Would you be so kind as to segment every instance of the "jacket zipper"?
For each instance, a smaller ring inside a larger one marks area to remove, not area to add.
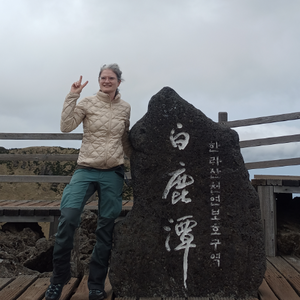
[[[111,129],[112,113],[112,102],[110,99],[110,114],[108,127],[108,131],[106,141],[106,146],[105,144],[106,150],[105,148],[106,158],[106,167],[108,166],[108,162],[107,164],[108,158],[108,143],[110,139],[111,133]]]

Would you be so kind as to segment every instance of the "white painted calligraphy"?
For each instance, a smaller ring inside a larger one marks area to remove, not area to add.
[[[167,199],[171,189],[174,187],[176,190],[172,192],[171,200],[173,205],[179,202],[188,203],[192,201],[192,199],[187,197],[188,193],[186,187],[194,183],[194,180],[192,176],[185,174],[186,170],[184,161],[178,163],[183,167],[175,171],[168,174],[168,175],[172,176],[169,180],[162,195],[162,199]],[[183,265],[183,270],[184,286],[187,290],[187,283],[188,257],[189,249],[197,246],[191,242],[195,239],[191,232],[193,227],[197,225],[196,221],[191,219],[194,217],[190,215],[183,217],[177,219],[177,223],[175,225],[175,231],[181,242],[174,250],[176,251],[180,250],[184,250]],[[170,140],[173,147],[180,150],[184,150],[188,144],[190,138],[189,134],[185,132],[181,132],[175,135],[175,129],[173,128],[170,134]],[[165,247],[167,251],[171,252],[170,242],[171,234],[171,230],[172,230],[170,226],[163,226],[164,230],[168,232],[165,242]],[[177,128],[180,129],[183,127],[181,123],[177,123]],[[174,219],[168,219],[170,224],[174,223]]]
[[[197,221],[190,219],[194,217],[190,215],[191,216],[187,216],[177,219],[177,223],[178,222],[175,226],[175,230],[176,234],[180,237],[181,244],[180,244],[173,250],[177,251],[180,250],[184,250],[183,268],[184,272],[184,285],[186,289],[187,287],[186,281],[187,279],[188,261],[188,257],[189,249],[195,247],[196,247],[196,245],[192,243],[194,239],[194,237],[191,233],[193,227],[197,226]],[[169,246],[170,237],[170,233],[169,233],[166,239],[165,246],[167,250],[167,251],[171,251],[170,244]],[[171,229],[168,225],[163,228],[167,231],[171,231]],[[171,218],[168,222],[173,223],[174,222]]]
[[[179,201],[181,201],[185,203],[188,203],[192,201],[190,198],[186,198],[185,196],[189,193],[186,189],[183,189],[181,192],[181,193],[177,191],[174,191],[172,194],[172,204],[176,204]]]
[[[167,184],[167,185],[163,193],[162,199],[166,199],[168,195],[171,188],[175,186],[176,189],[184,189],[185,187],[194,183],[194,181],[193,177],[189,175],[183,174],[186,170],[187,169],[183,168],[170,173],[168,174],[171,176],[172,176]],[[178,194],[175,195],[171,198],[174,199],[179,196],[178,195]],[[182,194],[182,199],[185,199],[185,195]],[[173,204],[177,203],[179,200],[173,203]]]
[[[171,143],[174,148],[178,147],[179,150],[184,150],[187,145],[189,141],[190,136],[189,135],[189,134],[185,132],[181,132],[177,134],[174,137],[175,129],[173,129],[171,130],[170,139]],[[182,124],[178,123],[177,126],[178,129],[182,128]]]

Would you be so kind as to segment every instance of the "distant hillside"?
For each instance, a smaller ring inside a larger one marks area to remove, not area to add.
[[[63,190],[66,184],[62,183],[0,183],[0,200],[60,200],[62,195]],[[0,161],[0,175],[65,175],[72,176],[76,166],[76,161],[64,161],[60,162],[56,161]],[[78,154],[79,150],[73,148],[51,147],[32,147],[16,149],[6,149],[0,146],[0,153],[13,154]],[[124,199],[130,199],[132,194],[131,190],[129,190],[127,186],[124,186]],[[129,168],[129,160],[125,160],[125,164],[127,171]]]

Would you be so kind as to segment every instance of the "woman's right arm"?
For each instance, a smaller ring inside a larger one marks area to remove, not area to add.
[[[83,88],[87,85],[88,81],[81,85],[82,77],[81,75],[79,81],[76,82],[72,84],[70,92],[66,97],[63,107],[61,118],[60,127],[62,132],[70,132],[76,128],[82,121],[85,115],[85,114],[84,110],[80,109],[81,108],[76,107],[76,102],[80,96],[80,94]]]

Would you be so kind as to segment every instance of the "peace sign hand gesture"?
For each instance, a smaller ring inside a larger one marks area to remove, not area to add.
[[[83,84],[81,84],[82,80],[82,76],[81,75],[78,81],[73,83],[71,87],[70,93],[73,93],[80,94],[82,90],[88,83],[88,81],[87,81]]]

